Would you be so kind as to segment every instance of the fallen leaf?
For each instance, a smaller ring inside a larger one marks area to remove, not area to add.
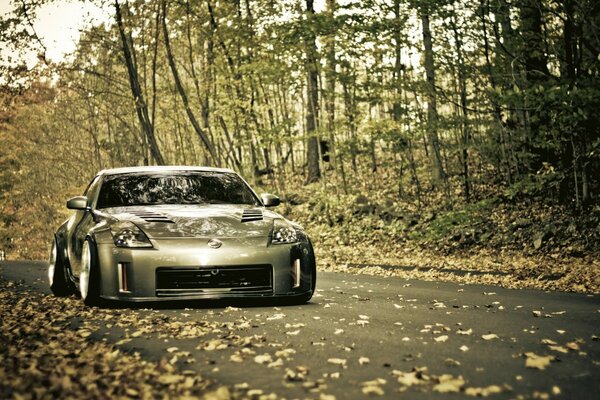
[[[248,390],[247,393],[246,393],[249,398],[257,398],[262,395],[263,395],[264,391],[260,389],[250,389],[252,390]]]
[[[345,367],[347,363],[347,361],[346,359],[334,358],[329,358],[327,361],[328,363]]]
[[[445,361],[446,364],[452,366],[460,366],[461,364],[460,362],[451,358],[447,358]]]
[[[492,333],[490,334],[482,335],[481,338],[487,341],[495,339],[499,339],[498,335]]]
[[[271,316],[266,318],[266,320],[270,321],[274,320],[278,320],[284,318],[286,315],[282,313],[277,313]]]
[[[492,394],[502,393],[502,389],[500,386],[494,385],[490,385],[492,386],[484,387],[467,387],[465,390],[465,394],[469,396],[484,397],[486,397]]]
[[[158,382],[164,384],[170,384],[177,383],[181,381],[185,378],[181,375],[173,374],[163,374],[158,377]]]
[[[575,351],[579,351],[580,349],[580,347],[578,343],[576,342],[570,342],[565,345],[568,349]]]
[[[465,383],[464,379],[460,375],[457,379],[451,375],[443,375],[438,378],[440,382],[434,386],[433,391],[444,393],[455,393],[459,392],[461,388]]]
[[[464,345],[460,347],[460,350],[464,352],[468,351],[469,349],[469,347],[465,345]]]
[[[272,356],[268,353],[263,353],[265,354],[255,356],[254,359],[255,362],[259,364],[264,364],[272,362]]]
[[[272,362],[271,362],[267,365],[269,369],[270,368],[277,368],[283,366],[283,360],[280,358],[279,357],[276,361]]]
[[[525,353],[526,361],[525,366],[528,368],[544,370],[550,363],[556,357],[549,355],[551,356],[541,356],[536,354],[532,352],[527,352],[529,353]]]
[[[442,335],[433,339],[435,340],[433,341],[438,342],[446,342],[448,340],[448,336],[446,335]]]
[[[370,364],[368,363],[370,363],[370,359],[366,357],[360,357],[358,361],[360,365]]]
[[[279,358],[288,358],[292,355],[296,353],[296,350],[291,348],[287,348],[282,350],[276,351],[275,356]]]
[[[362,393],[366,395],[372,395],[383,396],[385,393],[383,389],[379,386],[375,385],[371,385],[369,386],[363,386],[362,389]]]
[[[293,329],[300,328],[305,326],[305,324],[301,323],[292,324],[288,323],[286,323],[285,326],[286,329]]]
[[[421,367],[419,368],[413,368],[413,370],[409,372],[405,372],[396,370],[392,371],[392,375],[397,376],[398,383],[404,386],[408,386],[419,385],[427,383],[430,379],[427,373],[427,367]]]
[[[319,399],[320,400],[336,400],[336,397],[333,395],[332,395],[321,393]]]
[[[554,351],[556,351],[565,354],[569,352],[569,351],[570,350],[565,347],[557,345],[556,346],[552,345],[550,345],[549,348],[550,349]]]

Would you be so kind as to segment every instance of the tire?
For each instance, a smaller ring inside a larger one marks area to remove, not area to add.
[[[84,304],[88,306],[99,306],[101,303],[100,292],[101,294],[101,282],[96,247],[94,242],[88,237],[84,242],[82,250],[81,269],[79,280],[79,291]]]
[[[51,292],[58,297],[65,297],[74,294],[74,289],[70,280],[65,260],[64,261],[63,253],[59,247],[56,238],[54,236],[48,263],[48,276]]]

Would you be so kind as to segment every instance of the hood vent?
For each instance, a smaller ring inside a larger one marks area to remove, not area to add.
[[[137,217],[142,219],[147,222],[169,223],[173,223],[175,222],[171,220],[165,216],[157,213],[151,212],[143,212],[139,211],[141,212],[132,212],[130,213]]]
[[[241,222],[246,222],[262,220],[263,218],[263,214],[261,209],[244,209],[243,212],[241,219]]]

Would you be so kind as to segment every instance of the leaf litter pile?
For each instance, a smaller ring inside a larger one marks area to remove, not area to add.
[[[532,393],[527,383],[532,375],[552,377],[567,367],[598,365],[595,349],[599,337],[591,335],[591,342],[573,336],[568,327],[556,324],[571,312],[507,304],[493,292],[481,292],[482,306],[462,304],[457,299],[469,288],[465,285],[449,298],[423,300],[399,293],[387,303],[385,320],[375,312],[374,290],[352,279],[318,291],[311,305],[300,307],[182,309],[172,313],[154,309],[101,309],[84,307],[78,299],[44,295],[23,285],[0,280],[0,312],[2,316],[0,335],[0,398],[53,398],[57,397],[144,398],[257,399],[262,400],[282,398],[307,398],[325,400],[341,399],[347,396],[382,397],[428,393],[482,397],[522,396],[517,393],[526,390],[525,398],[548,398],[565,390],[562,384],[534,384],[539,389]],[[520,313],[528,322],[519,328],[524,336],[517,338],[515,330],[496,330],[459,321],[474,312],[492,316],[509,308]],[[502,359],[515,371],[502,378],[499,372],[482,376],[484,370],[493,371],[494,363],[469,364],[469,357],[507,347],[511,349]],[[372,348],[355,339],[364,334],[385,345]],[[144,353],[144,349],[157,346],[158,356]],[[222,378],[230,382],[225,386],[218,383]],[[299,320],[308,310],[310,315]],[[416,315],[425,317],[417,322]]]
[[[113,345],[100,341],[89,340],[93,330],[89,324],[83,323],[81,327],[73,328],[73,322],[81,318],[110,319],[107,311],[85,308],[76,298],[61,299],[20,288],[12,282],[0,281],[0,311],[2,327],[0,331],[0,399],[55,398],[136,398],[149,399],[170,396],[192,397],[204,393],[211,383],[191,371],[179,372],[173,365],[165,360],[158,362],[144,361],[138,353],[129,354],[123,353]]]

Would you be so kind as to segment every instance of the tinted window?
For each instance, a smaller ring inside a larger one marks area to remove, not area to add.
[[[211,203],[234,204],[258,204],[257,199],[246,184],[238,175],[231,173],[205,172],[184,172],[154,173],[140,173],[113,175],[105,176],[98,199],[97,208],[103,208],[138,205],[185,204],[202,204]]]

